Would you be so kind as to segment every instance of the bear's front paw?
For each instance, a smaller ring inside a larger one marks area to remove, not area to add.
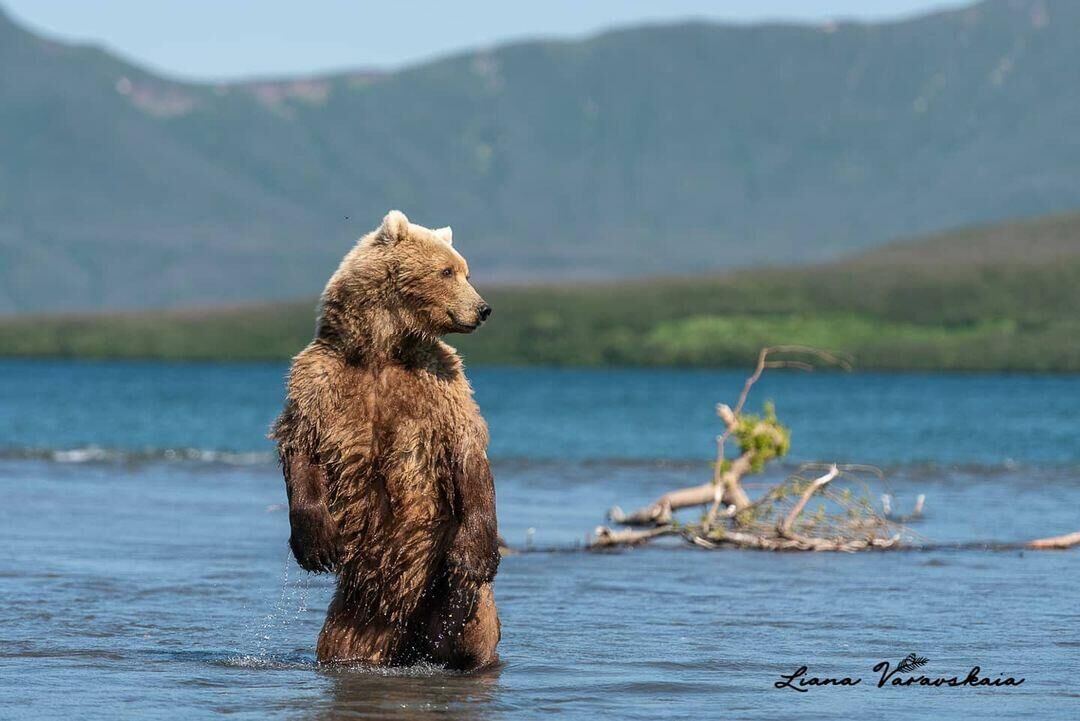
[[[451,549],[448,559],[448,565],[451,575],[477,583],[485,583],[493,580],[499,566],[500,554],[497,545],[486,544],[472,545],[465,544]]]
[[[290,547],[298,563],[303,569],[313,572],[333,572],[339,567],[341,560],[341,552],[338,525],[324,504],[299,506],[290,509],[290,522],[291,526]]]

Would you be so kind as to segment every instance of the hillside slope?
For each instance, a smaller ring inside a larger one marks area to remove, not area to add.
[[[860,368],[1080,371],[1080,213],[1014,224],[977,228],[898,244],[849,260],[814,267],[748,271],[728,275],[566,285],[485,287],[483,293],[496,309],[492,321],[475,335],[451,337],[470,363],[582,365],[747,365],[763,344],[802,343],[852,354]],[[25,317],[0,322],[0,355],[99,358],[215,359],[286,359],[305,346],[313,334],[316,300],[229,308],[95,316]],[[962,258],[982,258],[981,262],[946,262],[962,249]]]
[[[129,308],[287,298],[315,292],[350,243],[394,206],[426,225],[452,224],[479,277],[503,279],[620,277],[820,260],[917,232],[1080,207],[1080,94],[1068,92],[1080,63],[1080,4],[1067,0],[988,0],[970,8],[885,24],[723,26],[703,23],[621,30],[578,42],[530,42],[447,58],[387,75],[366,73],[218,86],[175,83],[128,65],[95,48],[67,46],[35,37],[0,17],[0,311]]]

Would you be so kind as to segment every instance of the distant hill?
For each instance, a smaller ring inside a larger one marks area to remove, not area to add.
[[[974,226],[932,235],[916,240],[899,241],[868,251],[842,263],[840,267],[877,266],[904,266],[928,269],[940,269],[943,273],[954,274],[958,268],[975,268],[997,265],[1035,266],[1074,261],[1080,258],[1080,213],[1073,212],[1021,221]]]
[[[763,344],[801,343],[852,354],[858,367],[891,369],[1080,371],[1080,213],[1013,224],[975,228],[896,244],[850,259],[817,266],[745,271],[717,276],[586,283],[481,287],[496,311],[491,322],[474,335],[451,337],[470,363],[573,365],[748,365]],[[265,360],[289,358],[305,345],[313,335],[316,299],[304,302],[103,315],[29,316],[0,321],[0,355],[96,358],[150,358],[174,360]]]
[[[316,292],[347,247],[393,206],[425,224],[451,224],[479,279],[613,278],[819,261],[915,233],[1080,207],[1080,93],[1072,92],[1080,59],[1080,4],[1071,0],[987,0],[969,8],[884,24],[726,26],[700,23],[626,29],[575,42],[528,42],[446,58],[390,74],[364,73],[214,86],[172,82],[95,49],[39,39],[0,15],[0,312],[173,306],[297,297]]]

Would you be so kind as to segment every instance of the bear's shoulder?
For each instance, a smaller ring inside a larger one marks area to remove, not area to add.
[[[347,365],[344,358],[331,347],[317,341],[310,344],[299,354],[293,360],[288,379],[288,392],[289,400],[297,405],[305,414],[318,414],[328,412],[336,394],[335,389],[344,384],[347,371]]]
[[[319,341],[314,341],[293,358],[289,379],[289,390],[299,389],[305,386],[323,383],[331,379],[333,375],[342,371],[345,364],[344,358],[330,346]]]

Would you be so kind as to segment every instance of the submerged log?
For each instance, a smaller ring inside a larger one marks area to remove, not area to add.
[[[698,486],[675,490],[663,495],[650,504],[627,515],[618,505],[613,507],[606,513],[609,520],[620,525],[633,526],[658,526],[668,524],[673,520],[673,511],[688,507],[705,505],[713,502],[717,489],[711,482]]]
[[[606,527],[601,526],[596,528],[594,532],[595,536],[587,546],[591,549],[598,549],[614,547],[640,545],[660,536],[673,534],[677,532],[673,526],[663,526],[646,530],[632,530],[614,531]]]
[[[1028,548],[1036,550],[1058,550],[1071,548],[1080,544],[1080,531],[1076,532],[1054,537],[1038,539],[1029,542],[1024,545]]]

